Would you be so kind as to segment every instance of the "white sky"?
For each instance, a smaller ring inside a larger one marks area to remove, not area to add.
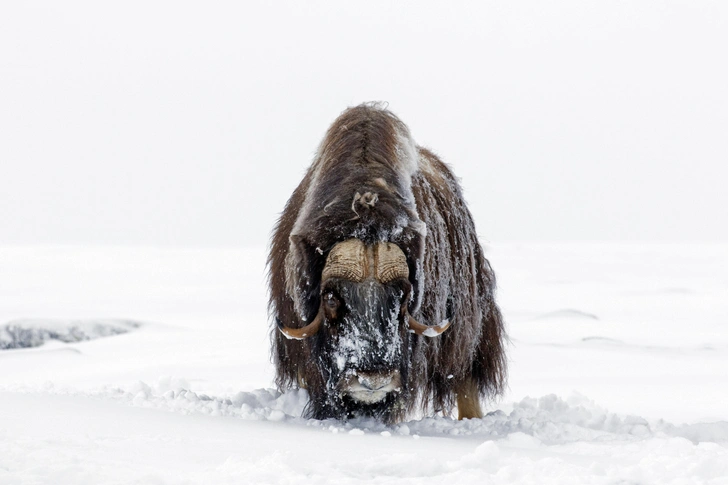
[[[728,241],[728,2],[393,2],[124,2],[3,2],[0,7],[0,244],[67,243],[206,245],[264,244],[289,194],[299,182],[325,129],[344,108],[368,100],[384,100],[410,127],[416,140],[440,154],[460,176],[481,237],[486,240],[585,240]]]

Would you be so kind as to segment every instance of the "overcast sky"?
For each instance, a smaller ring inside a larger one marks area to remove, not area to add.
[[[306,169],[326,128],[345,107],[369,100],[383,100],[410,128],[417,142],[436,151],[460,176],[481,237],[485,241],[529,240],[728,241],[728,2],[422,2],[122,2],[3,2],[0,8],[0,244],[126,244],[231,246],[266,243],[275,220]]]

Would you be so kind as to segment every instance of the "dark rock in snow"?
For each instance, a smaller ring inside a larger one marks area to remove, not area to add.
[[[43,345],[47,340],[56,340],[67,343],[77,342],[126,333],[140,327],[141,323],[128,320],[109,319],[71,320],[41,319],[21,319],[11,321],[0,327],[0,350],[36,347]]]

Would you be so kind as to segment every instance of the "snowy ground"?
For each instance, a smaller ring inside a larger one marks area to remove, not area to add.
[[[6,324],[32,329],[37,347],[0,350],[0,484],[31,483],[428,483],[600,483],[728,483],[728,245],[498,244],[487,249],[499,279],[499,297],[511,335],[509,393],[500,401],[487,406],[485,419],[459,422],[446,417],[423,417],[389,428],[367,420],[347,422],[305,420],[299,416],[306,400],[305,392],[276,393],[271,387],[272,368],[269,362],[263,249],[217,250],[166,250],[142,248],[0,248],[0,344],[13,340]]]

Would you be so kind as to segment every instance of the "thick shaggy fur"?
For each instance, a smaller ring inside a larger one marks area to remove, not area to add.
[[[269,260],[270,309],[273,319],[289,327],[300,328],[313,319],[320,307],[321,273],[328,253],[335,243],[355,237],[370,245],[381,240],[397,244],[405,253],[410,271],[411,297],[408,302],[408,310],[421,324],[435,325],[448,318],[453,325],[439,337],[431,338],[404,333],[403,361],[397,364],[406,380],[403,391],[382,415],[390,423],[401,419],[417,407],[448,412],[456,405],[456,396],[475,389],[481,397],[491,398],[503,391],[506,376],[505,333],[501,313],[495,301],[495,277],[476,236],[474,224],[455,176],[435,154],[414,144],[406,126],[390,112],[376,105],[366,104],[345,110],[329,129],[308,172],[287,203],[273,234]],[[325,331],[305,341],[287,340],[274,326],[271,335],[277,386],[281,389],[305,385],[312,399],[307,413],[315,418],[346,417],[346,411],[332,406],[331,385],[327,383]]]

